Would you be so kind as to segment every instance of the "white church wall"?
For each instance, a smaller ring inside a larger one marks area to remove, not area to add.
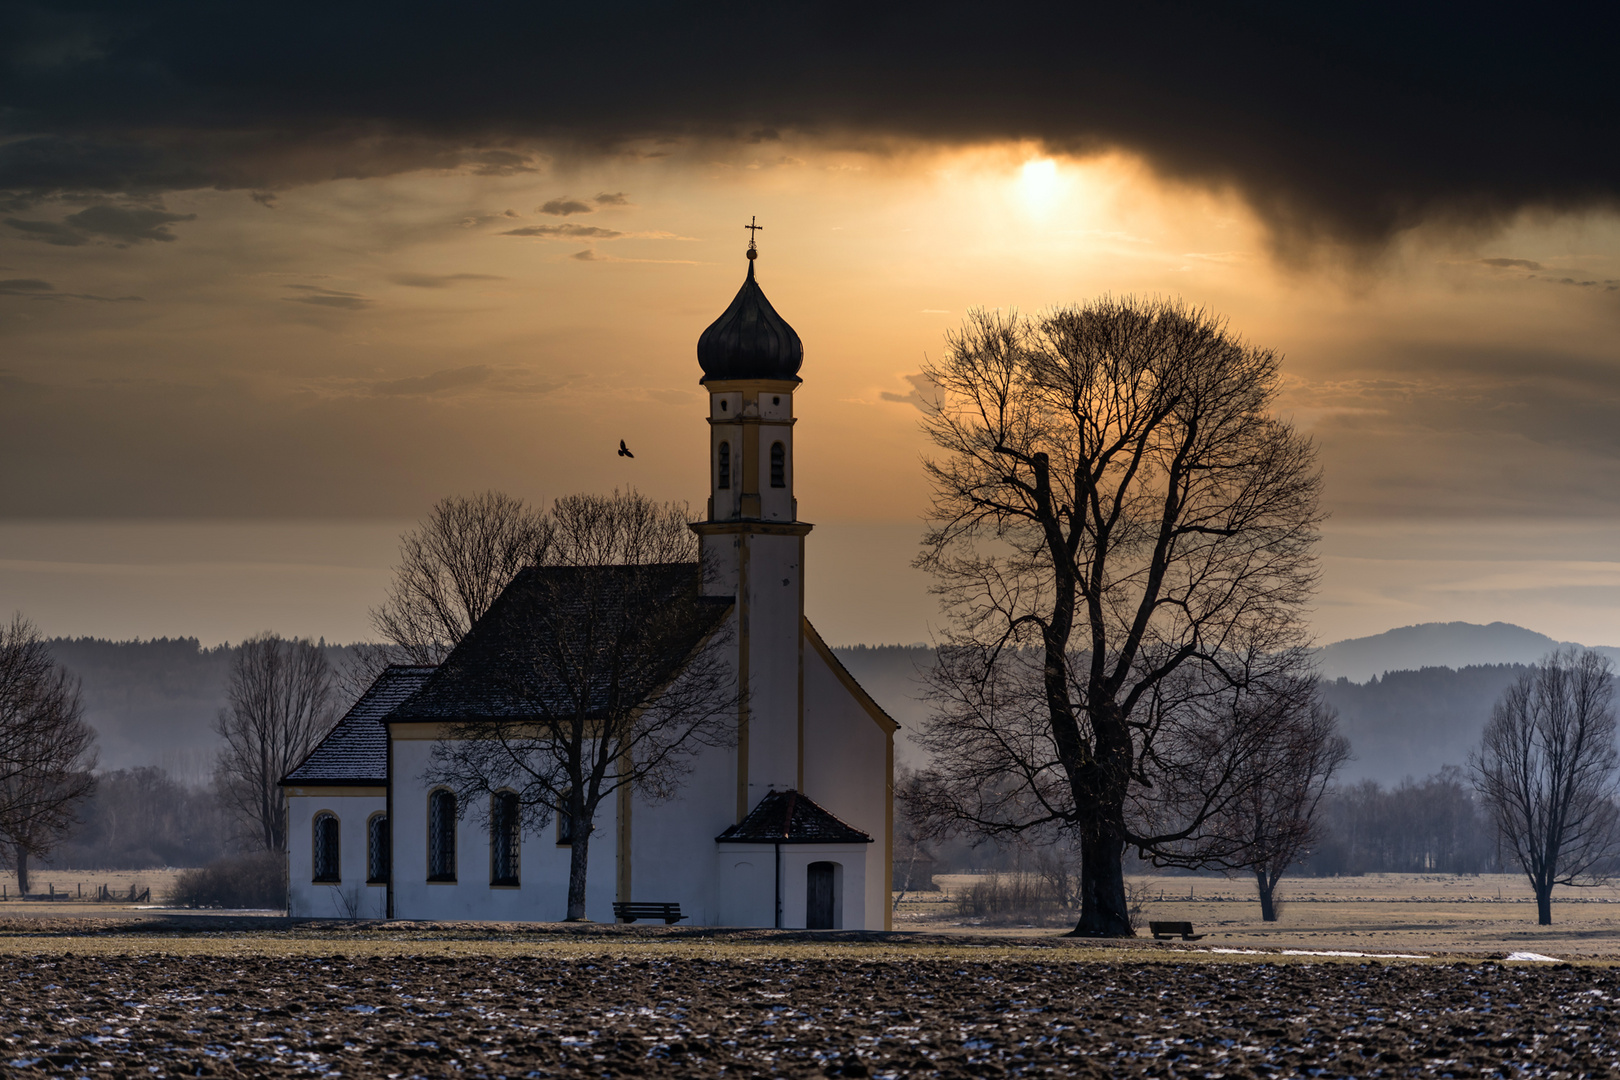
[[[719,891],[718,916],[712,925],[740,927],[775,927],[775,886],[776,866],[774,845],[724,843],[714,845],[718,850],[716,860]]]
[[[860,908],[871,915],[870,929],[883,929],[888,904],[887,845],[890,773],[887,735],[818,650],[808,639],[805,644],[805,793],[834,815],[874,837],[862,854],[860,878],[866,891]]]
[[[630,818],[631,852],[629,900],[679,903],[683,914],[689,917],[681,925],[727,925],[722,913],[724,887],[717,887],[714,838],[736,821],[737,790],[736,755],[735,748],[709,748],[695,758],[674,799],[652,803],[641,797],[633,797]]]
[[[385,811],[384,789],[376,789],[376,794],[357,795],[352,788],[336,789],[350,794],[329,793],[309,787],[295,789],[288,795],[288,915],[306,918],[383,918],[386,914],[386,886],[367,884],[367,821],[372,814]],[[313,882],[313,828],[315,815],[324,812],[333,813],[339,820],[339,882]]]
[[[519,886],[492,886],[492,845],[487,823],[481,819],[480,808],[462,807],[457,826],[455,882],[428,882],[428,788],[422,781],[435,742],[431,738],[393,740],[394,798],[394,917],[401,919],[446,920],[560,921],[566,917],[571,848],[556,843],[556,820],[539,830],[525,830],[519,843]],[[600,807],[591,838],[587,876],[586,917],[594,921],[611,922],[616,882],[616,802],[609,797]]]

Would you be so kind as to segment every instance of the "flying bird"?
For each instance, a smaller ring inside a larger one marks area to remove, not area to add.
[[[625,442],[622,438],[619,443],[618,456],[630,458],[634,458],[634,454],[628,450]]]

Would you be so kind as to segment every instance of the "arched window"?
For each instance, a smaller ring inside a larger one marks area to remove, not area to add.
[[[731,449],[728,441],[722,441],[718,448],[718,489],[729,489],[731,485]]]
[[[340,882],[339,820],[333,813],[323,811],[315,816],[313,823],[312,877],[315,882]]]
[[[492,797],[491,824],[492,868],[490,884],[500,886],[515,886],[519,884],[520,822],[518,795],[511,792],[498,792]]]
[[[456,881],[456,833],[457,813],[455,796],[448,789],[437,789],[429,795],[429,848],[428,881]]]
[[[368,883],[378,884],[387,882],[390,871],[389,829],[386,814],[374,814],[367,821],[367,877]]]
[[[775,487],[785,487],[785,445],[781,442],[774,442],[771,448],[770,455],[770,486]]]

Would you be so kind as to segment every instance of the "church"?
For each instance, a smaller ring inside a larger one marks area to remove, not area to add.
[[[682,925],[827,929],[889,929],[891,912],[894,722],[845,669],[804,615],[806,539],[814,526],[799,519],[794,489],[794,403],[803,356],[801,338],[768,302],[755,277],[756,246],[750,241],[746,278],[731,304],[699,338],[697,354],[708,399],[709,496],[704,520],[693,523],[704,559],[689,566],[693,587],[713,601],[729,632],[721,640],[742,693],[728,744],[703,748],[674,797],[651,801],[629,785],[601,805],[590,837],[585,916],[595,922],[615,921],[614,903],[678,904]],[[516,624],[507,616],[524,601],[525,576],[549,572],[539,567],[521,573],[439,667],[390,666],[304,760],[281,781],[288,804],[289,913],[300,917],[435,920],[557,921],[566,916],[571,844],[561,815],[544,830],[504,829],[499,812],[470,813],[450,790],[423,781],[435,744],[456,728],[496,714],[504,687],[488,673],[491,652]]]

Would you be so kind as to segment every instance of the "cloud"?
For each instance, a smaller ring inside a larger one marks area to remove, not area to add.
[[[537,208],[538,212],[550,215],[561,216],[592,212],[593,208],[590,204],[577,200],[569,198],[565,196],[549,200]]]
[[[0,295],[30,295],[53,292],[55,287],[49,282],[38,279],[2,279],[0,283]]]
[[[526,226],[502,232],[501,235],[527,237],[567,238],[584,239],[614,239],[623,236],[621,232],[605,228],[570,224]]]
[[[942,388],[921,372],[902,376],[912,386],[908,393],[902,394],[889,391],[880,391],[880,397],[883,401],[909,404],[926,413],[934,402],[940,399]]]
[[[173,242],[176,238],[167,228],[170,223],[194,221],[196,214],[173,214],[159,209],[122,207],[105,204],[98,204],[66,217],[65,223],[83,232],[106,237],[118,242],[131,243],[143,241]]]
[[[440,275],[413,273],[398,273],[390,276],[388,280],[399,285],[416,288],[445,288],[457,282],[466,281],[497,281],[506,279],[496,275],[469,273],[459,273]]]
[[[605,261],[597,253],[590,249],[586,249],[572,254],[569,258],[580,261]]]
[[[371,388],[374,393],[388,396],[411,395],[436,395],[455,392],[488,383],[493,373],[489,365],[472,365],[459,368],[442,370],[426,376],[405,378],[375,383]]]
[[[629,206],[629,199],[627,193],[621,192],[610,193],[604,192],[598,194],[593,201],[599,206]]]
[[[1499,268],[1521,268],[1529,270],[1538,271],[1543,269],[1542,264],[1531,260],[1501,257],[1482,258],[1478,261],[1484,265]]]
[[[31,238],[42,240],[46,243],[59,246],[79,246],[89,242],[86,237],[61,223],[11,218],[5,218],[5,224],[10,227],[26,234]]]
[[[275,209],[278,197],[274,192],[254,191],[250,193],[250,198],[255,202],[270,209]]]
[[[67,22],[25,5],[6,17],[7,57],[0,61],[11,141],[0,143],[0,189],[24,200],[52,193],[143,194],[202,188],[261,190],[433,168],[499,175],[533,171],[541,154],[647,156],[682,141],[772,142],[808,134],[847,146],[874,146],[905,140],[951,145],[1031,138],[1053,153],[1131,152],[1169,179],[1242,192],[1283,246],[1324,241],[1374,248],[1419,223],[1488,231],[1526,209],[1579,211],[1620,206],[1620,157],[1609,56],[1620,12],[1586,12],[1578,35],[1562,19],[1490,20],[1457,3],[1372,6],[1347,19],[1338,5],[1011,4],[991,18],[964,0],[861,8],[862,33],[850,33],[854,10],[795,1],[753,9],[723,3],[698,10],[641,0],[620,7],[529,5],[501,9],[496,35],[486,14],[360,2],[337,11],[300,4],[271,24],[250,8],[202,0],[145,5],[86,0]],[[771,52],[738,90],[737,26]],[[578,42],[613,40],[613,64]]]
[[[298,284],[293,284],[285,287],[303,292],[304,295],[283,298],[291,301],[316,306],[350,310],[359,310],[372,306],[374,300],[357,293],[333,290],[317,286]]]

